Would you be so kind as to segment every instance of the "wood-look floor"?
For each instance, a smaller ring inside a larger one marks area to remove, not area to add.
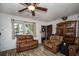
[[[55,54],[52,52],[46,49],[42,46],[38,46],[40,47],[30,50],[19,53],[16,53],[16,49],[9,50],[1,52],[0,51],[0,56],[65,56],[63,54],[59,53],[59,52]]]

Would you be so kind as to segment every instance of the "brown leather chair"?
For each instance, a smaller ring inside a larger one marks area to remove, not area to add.
[[[59,46],[63,40],[63,37],[61,36],[51,36],[49,40],[45,40],[44,43],[44,47],[49,50],[53,52],[54,53],[58,52],[59,50]]]
[[[34,40],[32,35],[17,35],[16,38],[17,38],[16,45],[17,49],[16,47],[17,52],[28,50],[38,47],[38,41],[36,40]]]

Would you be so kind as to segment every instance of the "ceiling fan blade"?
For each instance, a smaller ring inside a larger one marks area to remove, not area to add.
[[[33,16],[35,16],[35,11],[31,11]]]
[[[49,9],[45,8],[36,6],[36,10],[37,9],[44,11],[47,11]]]
[[[32,4],[30,3],[23,3],[29,6],[30,5]]]
[[[26,4],[24,3],[18,3],[20,4],[26,7]]]
[[[34,3],[31,5],[36,6],[41,3]]]
[[[20,10],[17,12],[21,12],[28,9],[29,8],[25,8]]]
[[[32,3],[35,5],[41,4],[39,3]]]

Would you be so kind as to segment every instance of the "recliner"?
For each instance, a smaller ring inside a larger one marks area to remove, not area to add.
[[[49,50],[53,52],[54,53],[58,52],[59,50],[59,46],[63,40],[63,37],[61,36],[51,36],[49,40],[45,40],[44,43],[44,47]]]

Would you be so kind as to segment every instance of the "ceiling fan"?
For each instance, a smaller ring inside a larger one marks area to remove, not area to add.
[[[35,16],[35,9],[42,10],[40,11],[45,11],[45,13],[48,9],[47,8],[36,6],[40,3],[19,3],[25,6],[29,6],[25,8],[18,11],[18,12],[22,12],[28,9],[29,10],[32,12],[32,16]]]

